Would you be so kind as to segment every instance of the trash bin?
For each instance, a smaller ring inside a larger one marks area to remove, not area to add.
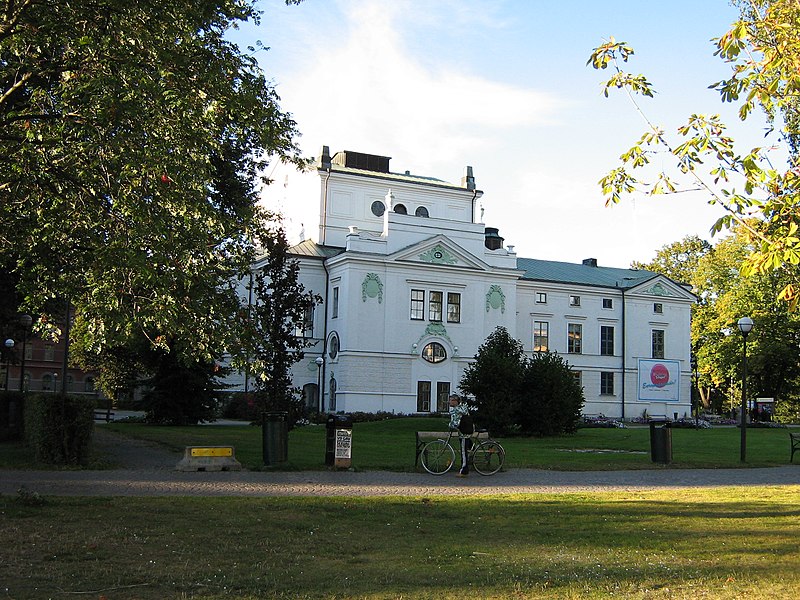
[[[672,460],[672,450],[671,425],[669,421],[650,421],[650,432],[651,460],[658,463],[669,464]]]
[[[282,411],[277,412],[268,412],[262,413],[262,452],[264,465],[270,466],[285,462],[288,458],[288,412]]]
[[[336,415],[332,414],[328,416],[326,423],[326,445],[325,464],[337,468],[350,468],[352,456],[352,417],[348,415]]]

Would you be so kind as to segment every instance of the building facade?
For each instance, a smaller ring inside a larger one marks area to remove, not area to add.
[[[576,264],[521,258],[496,230],[476,221],[476,202],[482,195],[468,166],[460,184],[389,170],[389,158],[348,151],[331,155],[325,146],[312,173],[292,175],[313,180],[314,197],[293,200],[297,209],[318,205],[319,226],[316,238],[303,240],[291,249],[300,262],[300,281],[324,299],[308,317],[305,335],[311,342],[304,359],[294,366],[294,380],[309,408],[323,411],[421,413],[446,411],[448,394],[456,392],[463,372],[491,331],[501,325],[522,342],[526,352],[556,351],[567,359],[585,391],[585,415],[631,418],[643,415],[677,417],[690,413],[690,310],[695,298],[688,289],[661,275],[645,271],[601,267],[594,258]]]

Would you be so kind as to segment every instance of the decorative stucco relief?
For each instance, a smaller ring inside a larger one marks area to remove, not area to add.
[[[383,293],[383,285],[378,275],[374,273],[368,273],[365,277],[362,283],[362,301],[366,302],[367,298],[375,298],[377,297],[379,304],[382,303]]]
[[[434,264],[446,264],[450,265],[458,262],[457,258],[446,248],[440,244],[437,245],[425,252],[419,255],[420,260]]]
[[[489,312],[490,308],[496,309],[500,309],[503,314],[505,311],[505,295],[499,285],[492,285],[489,289],[486,295],[486,312]]]

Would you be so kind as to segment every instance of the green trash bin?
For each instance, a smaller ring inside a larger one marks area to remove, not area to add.
[[[268,412],[262,413],[262,447],[263,461],[264,465],[269,466],[280,464],[288,459],[288,412],[282,411]]]
[[[651,461],[657,463],[668,464],[672,462],[672,447],[671,424],[669,421],[650,421],[650,431]]]

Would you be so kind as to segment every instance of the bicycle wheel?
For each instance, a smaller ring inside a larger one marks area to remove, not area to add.
[[[425,445],[421,453],[421,462],[424,469],[428,472],[435,475],[441,475],[447,472],[452,466],[455,461],[455,453],[452,447],[443,440],[433,440]]]
[[[505,452],[502,446],[495,441],[489,440],[490,441],[480,442],[476,448],[473,455],[473,465],[475,470],[482,475],[491,475],[499,471],[503,467],[505,456]]]

